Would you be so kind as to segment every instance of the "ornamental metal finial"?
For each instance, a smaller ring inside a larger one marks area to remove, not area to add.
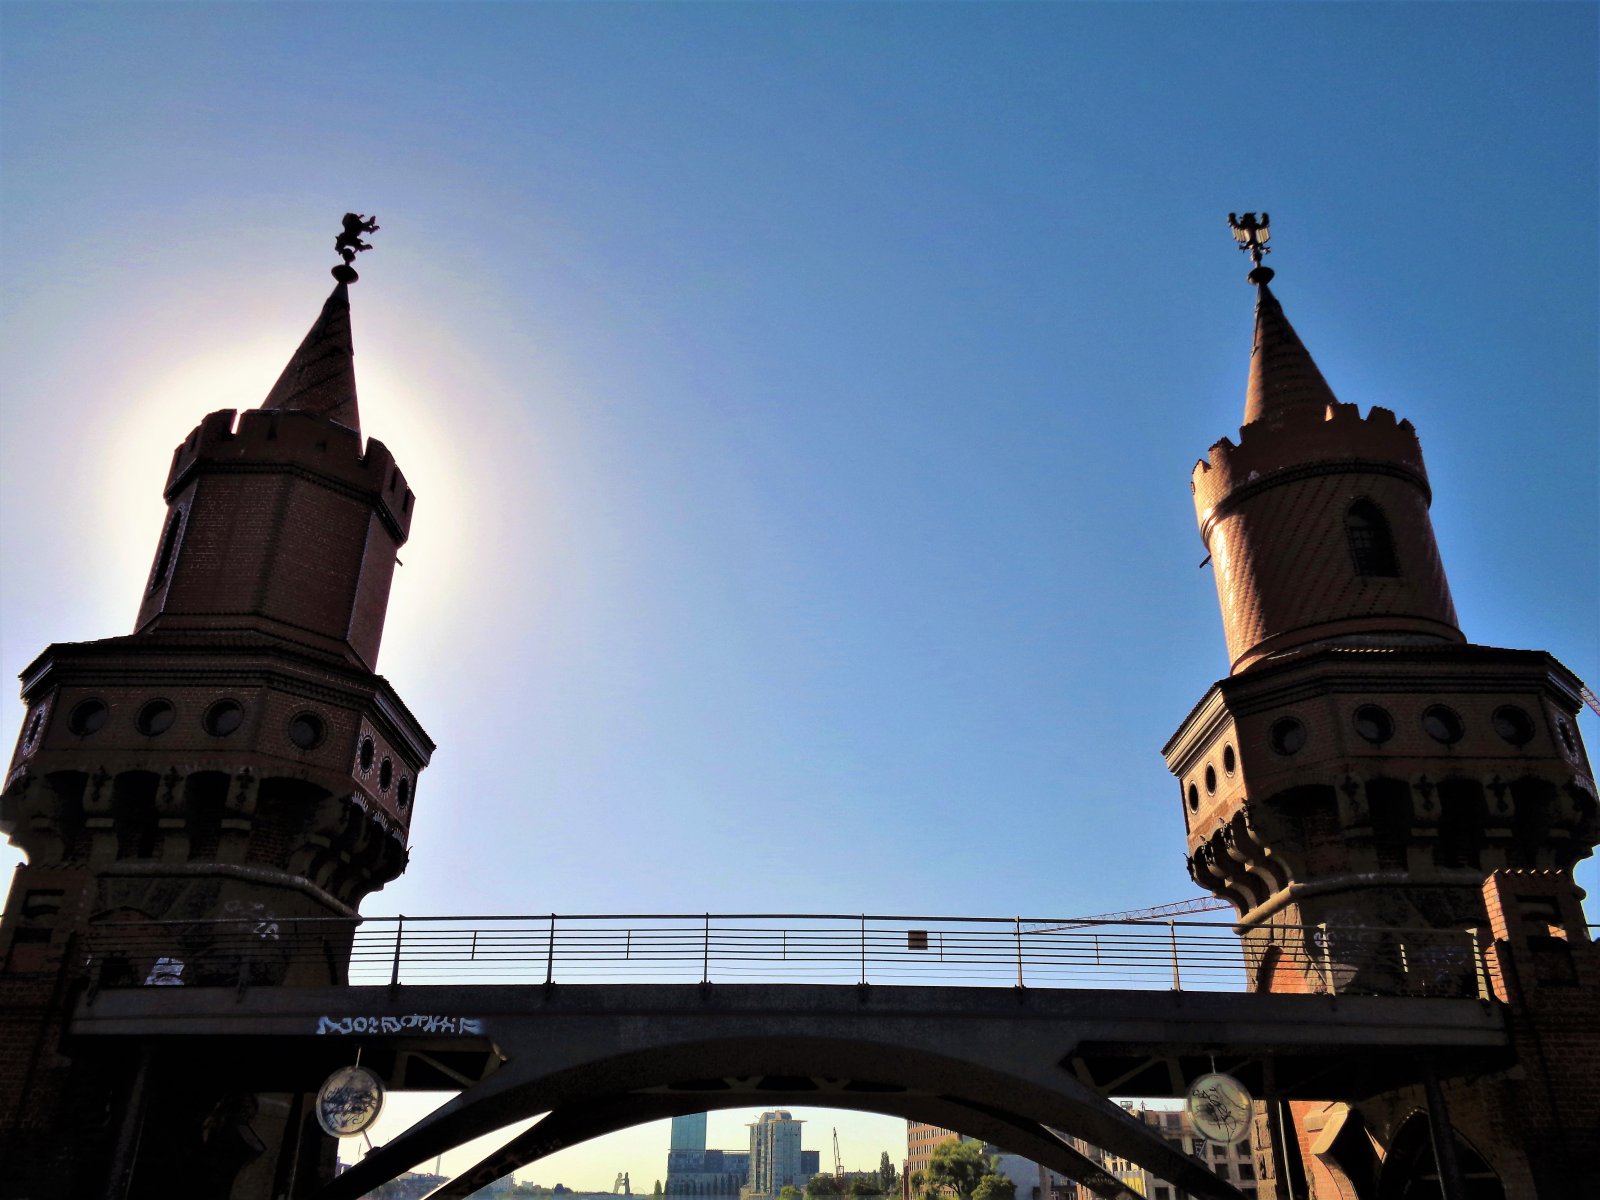
[[[1228,213],[1229,224],[1240,250],[1249,254],[1254,265],[1246,280],[1254,284],[1265,284],[1273,278],[1274,272],[1262,265],[1264,255],[1272,251],[1266,243],[1270,240],[1270,215],[1263,210],[1258,221],[1255,212],[1246,212],[1241,219],[1234,213]]]
[[[342,231],[335,239],[335,249],[342,259],[342,264],[334,267],[331,272],[337,281],[348,284],[356,282],[359,277],[351,264],[357,253],[372,249],[371,245],[362,239],[362,234],[376,232],[379,228],[375,216],[370,218],[356,213],[346,213],[342,220]]]

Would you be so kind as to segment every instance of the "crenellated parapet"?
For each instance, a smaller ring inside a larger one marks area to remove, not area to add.
[[[366,668],[375,668],[398,551],[409,535],[415,499],[392,455],[380,441],[370,438],[363,449],[359,432],[310,412],[259,408],[238,413],[228,409],[209,414],[176,450],[165,490],[168,511],[135,627],[140,633],[178,630],[235,633],[242,629],[271,634],[310,650],[352,659]]]
[[[1316,473],[1370,472],[1395,475],[1421,489],[1425,501],[1432,499],[1419,439],[1410,420],[1397,420],[1392,411],[1375,405],[1364,418],[1357,405],[1334,402],[1323,408],[1291,408],[1241,427],[1237,443],[1224,437],[1210,447],[1207,457],[1198,461],[1190,479],[1203,538],[1225,509],[1254,493]]]
[[[255,409],[242,411],[220,410],[207,415],[175,450],[163,494],[171,503],[198,472],[254,472],[288,469],[357,498],[370,501],[383,516],[397,542],[403,544],[409,533],[414,498],[391,452],[377,438],[368,438],[363,449],[361,433],[310,413],[291,410]]]
[[[1219,440],[1193,471],[1192,486],[1200,532],[1210,553],[1233,671],[1240,672],[1287,651],[1326,642],[1463,641],[1429,516],[1431,493],[1415,429],[1386,409],[1374,408],[1364,417],[1356,406],[1331,401],[1323,407],[1301,406],[1278,410],[1241,428],[1239,441]]]

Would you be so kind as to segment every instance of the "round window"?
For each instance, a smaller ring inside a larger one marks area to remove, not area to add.
[[[386,757],[382,760],[379,770],[379,791],[388,792],[393,780],[393,770],[391,758]]]
[[[1354,727],[1359,736],[1366,741],[1375,745],[1381,745],[1392,738],[1394,731],[1393,720],[1385,709],[1375,705],[1362,705],[1355,710],[1353,721]]]
[[[303,750],[313,749],[322,742],[325,734],[325,728],[321,719],[313,713],[303,712],[292,718],[288,726],[288,737],[293,744]]]
[[[410,779],[403,778],[398,782],[397,795],[397,806],[402,812],[409,808],[411,798],[411,788]]]
[[[358,755],[359,770],[364,774],[371,770],[375,759],[375,746],[372,737],[364,737],[360,744]]]
[[[1206,790],[1208,794],[1214,794],[1216,790],[1217,778],[1216,773],[1214,768],[1208,764],[1205,770],[1204,777]]]
[[[243,722],[244,710],[242,704],[230,699],[225,699],[212,704],[205,712],[202,718],[202,725],[206,732],[214,736],[226,736],[236,731]]]
[[[1269,734],[1271,745],[1276,752],[1283,755],[1291,755],[1298,752],[1305,745],[1307,738],[1305,726],[1295,718],[1282,718],[1273,724]]]
[[[1225,746],[1223,753],[1223,764],[1225,773],[1230,776],[1234,774],[1236,767],[1236,756],[1234,748],[1231,744]]]
[[[155,736],[164,733],[173,725],[176,715],[175,707],[166,700],[158,699],[147,702],[139,711],[135,719],[136,728],[142,735]]]
[[[78,736],[87,736],[97,732],[106,724],[109,714],[108,706],[102,701],[97,699],[88,699],[77,704],[69,715],[68,726],[71,732]]]
[[[1188,805],[1191,811],[1198,811],[1199,805],[1199,791],[1195,784],[1190,783],[1187,790],[1187,799]]]
[[[1464,726],[1458,714],[1448,707],[1441,705],[1434,705],[1424,710],[1421,721],[1424,731],[1437,742],[1448,746],[1457,742],[1464,736]]]
[[[1521,747],[1532,741],[1535,731],[1533,720],[1526,711],[1516,705],[1505,705],[1494,711],[1492,718],[1492,724],[1496,733],[1511,745]]]

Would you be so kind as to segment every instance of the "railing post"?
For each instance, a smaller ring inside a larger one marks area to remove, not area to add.
[[[397,918],[395,942],[392,964],[390,987],[398,986],[403,935],[404,915],[400,914]]]
[[[866,946],[865,913],[860,916],[860,982],[863,986],[867,983],[866,954]]]
[[[1016,986],[1020,988],[1025,986],[1024,979],[1022,936],[1020,924],[1020,914],[1015,919],[1016,967],[1017,972],[1016,981]]]
[[[1178,942],[1176,936],[1175,921],[1169,919],[1169,936],[1171,952],[1171,959],[1173,982],[1173,990],[1181,992],[1181,981]]]
[[[710,914],[706,912],[704,920],[703,951],[703,965],[702,984],[709,984],[709,944]]]
[[[554,944],[556,921],[556,914],[552,913],[549,918],[549,924],[547,942],[547,974],[545,983],[546,987],[552,986],[553,981]]]
[[[1466,932],[1470,944],[1477,994],[1479,1000],[1490,1000],[1495,998],[1492,980],[1489,973],[1488,964],[1478,929],[1469,926]]]

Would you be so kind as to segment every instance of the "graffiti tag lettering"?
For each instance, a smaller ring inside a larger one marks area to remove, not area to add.
[[[318,1018],[317,1035],[389,1034],[412,1033],[463,1035],[480,1035],[484,1032],[482,1019],[435,1014],[412,1013],[396,1016],[358,1015],[331,1016],[325,1015]]]

